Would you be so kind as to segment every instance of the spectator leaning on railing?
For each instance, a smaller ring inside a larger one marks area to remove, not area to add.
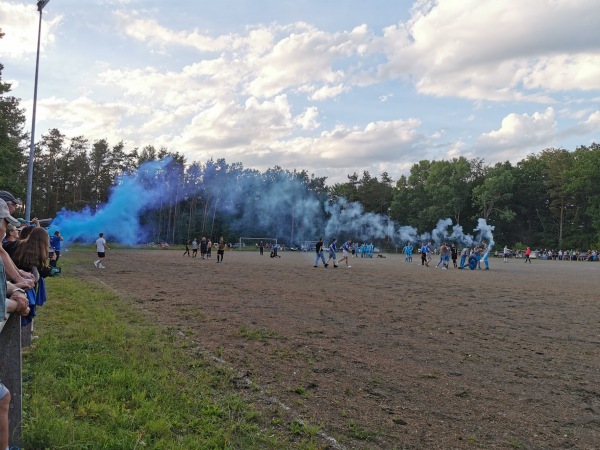
[[[2,320],[6,319],[6,313],[16,312],[25,316],[29,314],[29,310],[27,297],[23,288],[27,289],[33,286],[33,282],[25,284],[27,286],[20,286],[6,281],[5,267],[2,260],[0,260],[0,298],[1,306],[0,311]],[[13,224],[17,221],[10,215],[5,201],[0,198],[0,240],[4,238],[6,233],[7,224]]]
[[[26,315],[30,312],[27,306],[27,298],[23,290],[12,285],[7,285],[4,264],[0,258],[0,291],[1,321],[5,320],[6,312],[18,312],[22,315]],[[11,397],[10,390],[0,382],[0,449],[9,449],[9,408]],[[10,214],[6,201],[0,198],[0,240],[4,239],[6,232],[6,228],[8,224],[18,226],[19,222]],[[6,296],[10,296],[9,300]]]
[[[0,258],[3,263],[7,278],[21,288],[26,289],[34,286],[33,275],[17,268],[8,254],[3,247],[0,247]],[[10,193],[6,191],[0,191],[0,196],[2,213],[2,217],[8,216],[12,219],[7,222],[17,227],[21,226],[20,222],[12,216],[17,206],[23,203],[18,199],[17,199]]]

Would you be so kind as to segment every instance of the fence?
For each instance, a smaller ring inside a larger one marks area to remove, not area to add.
[[[11,314],[7,321],[0,321],[0,379],[5,386],[10,390],[11,396],[11,401],[9,411],[9,442],[13,445],[22,446],[22,340],[21,319],[18,314]],[[26,334],[25,329],[22,334]]]

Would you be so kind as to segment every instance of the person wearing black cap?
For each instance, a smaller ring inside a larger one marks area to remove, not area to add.
[[[0,191],[0,199],[4,200],[8,206],[10,214],[12,215],[18,205],[22,205],[23,202],[19,199],[17,198],[11,193],[7,191]],[[14,226],[19,226],[18,224]]]

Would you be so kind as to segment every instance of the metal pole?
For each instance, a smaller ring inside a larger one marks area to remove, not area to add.
[[[35,145],[35,133],[36,111],[39,67],[40,47],[41,36],[42,14],[43,7],[50,1],[48,0],[42,0],[37,3],[39,14],[38,38],[37,45],[36,65],[34,85],[33,109],[32,118],[32,125],[30,149],[28,172],[27,193],[26,203],[25,220],[29,221],[31,217],[32,188],[33,176],[34,151]]]

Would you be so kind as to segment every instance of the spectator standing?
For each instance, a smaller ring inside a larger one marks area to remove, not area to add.
[[[223,260],[225,248],[225,245],[223,237],[221,237],[218,244],[217,251],[217,262],[222,262]]]
[[[206,237],[203,236],[201,239],[200,247],[201,259],[205,259],[207,252],[207,242]]]
[[[104,233],[99,233],[99,237],[96,241],[96,248],[97,252],[98,260],[94,261],[94,265],[98,268],[105,269],[105,267],[102,263],[106,255],[106,249],[110,249],[107,244],[104,238]]]
[[[320,239],[316,244],[316,257],[314,265],[315,269],[318,265],[319,259],[321,259],[323,263],[323,266],[327,269],[328,265],[325,260],[323,248],[324,243],[324,239],[320,237]]]
[[[211,259],[212,251],[212,244],[213,246],[211,239],[209,238],[206,243],[206,257],[207,259]]]
[[[5,242],[16,242],[19,238],[19,230],[14,225],[10,224],[8,224],[6,230],[6,235],[2,241],[4,245]]]
[[[29,287],[33,287],[33,275],[24,271],[18,269],[11,258],[5,245],[1,245],[0,248],[0,258],[3,263],[7,278],[22,287],[25,285],[29,285]],[[17,206],[23,203],[18,199],[17,199],[10,193],[6,191],[0,191],[0,219],[6,219],[6,223],[17,227],[22,226],[20,222],[12,216]]]
[[[263,255],[264,245],[263,241],[260,241],[259,244],[259,254],[262,255]]]
[[[528,246],[525,252],[525,263],[529,262],[531,265],[531,260],[530,255],[531,257],[531,250]]]
[[[453,243],[452,243],[450,248],[451,256],[453,263],[454,268],[457,268],[457,261],[458,253],[456,245]]]
[[[50,245],[54,250],[55,257],[50,263],[52,267],[56,267],[59,259],[60,258],[61,248],[61,241],[63,241],[63,237],[58,230],[53,233],[55,234],[50,238]]]
[[[190,240],[188,239],[185,244],[185,251],[183,255],[184,256],[188,255],[188,257],[192,255],[190,255],[190,250],[189,246],[190,244]]]

